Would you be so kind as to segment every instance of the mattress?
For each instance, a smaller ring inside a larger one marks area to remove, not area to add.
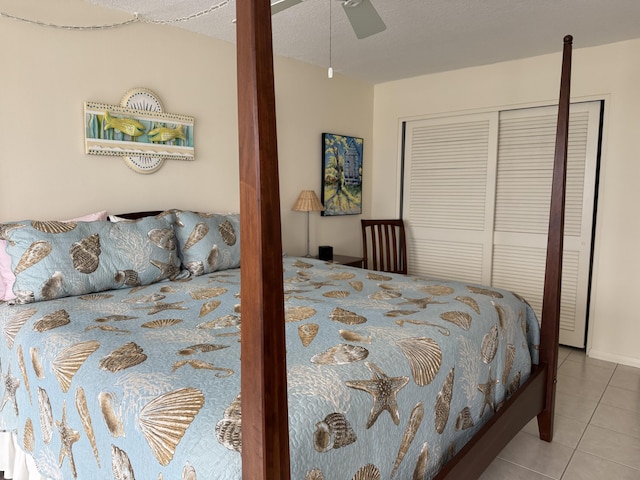
[[[464,283],[381,273],[305,258],[284,257],[284,272],[291,472],[293,479],[430,478],[455,454],[527,378],[538,354],[539,324],[527,301],[508,291]],[[19,305],[0,304],[2,331],[0,369],[2,374],[0,430],[13,433],[19,447],[31,457],[42,477],[54,479],[204,479],[237,480],[241,478],[241,433],[240,384],[241,298],[239,269],[230,269],[180,280]]]

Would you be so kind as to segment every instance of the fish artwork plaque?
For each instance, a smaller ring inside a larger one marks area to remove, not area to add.
[[[93,155],[110,155],[123,157],[126,164],[136,172],[146,174],[155,172],[161,167],[165,159],[180,160],[194,160],[194,118],[186,115],[164,113],[161,101],[155,93],[145,88],[134,88],[124,95],[119,106],[95,102],[85,102],[84,114],[85,126],[85,153]]]

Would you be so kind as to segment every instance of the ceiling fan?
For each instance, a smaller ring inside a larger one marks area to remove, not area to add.
[[[384,31],[387,27],[377,12],[370,0],[337,0],[341,3],[346,14],[358,39],[362,39]],[[276,14],[284,10],[300,3],[305,0],[277,0],[271,4],[272,15]]]

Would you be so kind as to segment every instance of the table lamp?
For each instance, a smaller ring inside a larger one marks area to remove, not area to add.
[[[301,211],[307,213],[307,250],[306,257],[311,257],[310,253],[309,234],[309,212],[314,211],[323,211],[324,209],[317,196],[313,190],[302,190],[292,209],[294,211]]]

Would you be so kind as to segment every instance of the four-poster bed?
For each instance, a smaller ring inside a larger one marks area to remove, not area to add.
[[[282,257],[270,5],[268,0],[237,0],[238,101],[240,156],[240,216],[177,211],[147,212],[119,222],[54,222],[24,221],[0,224],[0,236],[11,258],[18,304],[0,304],[2,394],[0,427],[12,432],[18,447],[33,457],[41,474],[51,478],[150,478],[280,480],[291,478],[309,480],[402,478],[476,478],[515,434],[536,415],[542,440],[552,439],[558,335],[571,46],[571,37],[565,37],[541,330],[529,305],[514,293],[482,286],[379,273],[312,260]],[[121,264],[130,260],[140,268],[133,270]]]
[[[251,345],[243,345],[243,389],[254,390],[256,384],[260,385],[257,395],[243,396],[243,416],[252,427],[252,436],[243,438],[246,448],[243,458],[243,478],[248,479],[289,479],[286,395],[286,372],[279,369],[272,384],[265,377],[269,362],[285,363],[285,354],[282,350],[282,319],[280,291],[269,297],[262,295],[266,285],[278,283],[281,271],[273,265],[278,263],[279,248],[269,248],[280,244],[280,229],[268,230],[271,212],[279,212],[277,158],[275,139],[275,96],[273,85],[270,9],[268,1],[249,0],[237,2],[237,38],[242,217],[245,231],[253,225],[264,226],[246,247],[252,274],[243,274],[242,283],[244,290],[261,292],[244,311],[243,320],[254,336]],[[558,117],[543,301],[543,319],[540,350],[540,364],[533,368],[531,377],[484,428],[443,468],[438,478],[473,478],[479,475],[506,444],[528,421],[537,415],[541,440],[552,441],[557,363],[564,215],[572,37],[566,35],[564,42]],[[277,419],[272,412],[279,412]]]

